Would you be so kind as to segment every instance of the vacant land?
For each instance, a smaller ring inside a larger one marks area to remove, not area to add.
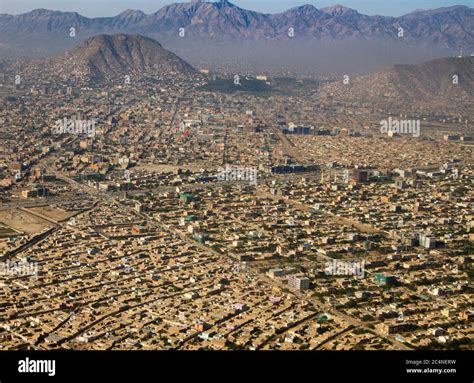
[[[63,221],[68,219],[74,214],[72,214],[61,209],[59,209],[49,206],[40,206],[42,207],[38,207],[28,208],[27,210],[44,217],[57,222]]]
[[[16,230],[24,232],[28,234],[34,234],[42,231],[52,225],[50,223],[37,217],[31,215],[18,209],[9,209],[11,210],[0,211],[0,225],[8,226]]]

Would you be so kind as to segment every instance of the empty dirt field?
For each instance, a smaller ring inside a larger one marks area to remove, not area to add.
[[[74,212],[66,212],[66,211],[49,206],[43,206],[39,207],[27,208],[27,210],[39,215],[47,218],[54,221],[59,222],[69,219],[73,214],[74,216]]]
[[[27,234],[34,234],[42,231],[52,226],[52,224],[47,221],[40,218],[27,213],[18,209],[8,209],[10,210],[0,211],[0,226],[7,226],[12,228],[20,232],[23,232]]]

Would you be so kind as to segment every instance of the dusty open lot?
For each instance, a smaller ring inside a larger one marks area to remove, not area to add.
[[[45,217],[58,222],[66,220],[70,218],[74,213],[75,212],[67,212],[61,209],[59,209],[49,206],[40,206],[42,207],[38,207],[28,208],[27,210]]]
[[[10,210],[0,211],[0,225],[5,225],[10,227],[21,232],[29,234],[34,234],[42,231],[48,228],[52,225],[47,221],[22,211],[18,209],[8,209]]]

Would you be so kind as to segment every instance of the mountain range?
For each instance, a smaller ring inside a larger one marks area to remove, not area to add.
[[[417,62],[459,52],[462,48],[466,52],[474,51],[474,9],[466,6],[455,6],[430,10],[419,10],[400,17],[368,16],[341,5],[319,9],[311,5],[299,6],[277,14],[266,14],[243,9],[225,0],[215,3],[200,1],[167,5],[151,15],[138,10],[128,10],[114,17],[88,18],[74,12],[62,12],[39,9],[20,15],[0,14],[0,54],[9,57],[21,57],[45,56],[72,48],[77,43],[97,34],[137,33],[157,39],[167,48],[177,53],[195,66],[224,66],[237,60],[244,66],[258,68],[261,55],[267,57],[269,63],[273,62],[291,47],[297,55],[305,51],[310,57],[301,59],[293,65],[312,65],[314,61],[309,50],[318,56],[343,54],[340,60],[348,61],[344,54],[349,46],[355,48],[349,53],[359,65],[348,68],[357,71],[365,67],[364,61],[368,53],[377,63],[376,68],[397,62],[396,57],[406,56],[408,62]],[[326,70],[322,61],[316,61],[319,70]],[[283,58],[282,65],[287,67],[292,60]],[[375,69],[369,65],[368,71]],[[70,35],[74,27],[74,36]],[[332,69],[334,65],[325,65]]]

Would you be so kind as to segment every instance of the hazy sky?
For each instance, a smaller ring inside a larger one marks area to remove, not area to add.
[[[253,0],[231,0],[231,2],[243,8],[269,13],[276,13],[297,6],[308,4],[312,4],[318,8],[334,5],[340,3],[348,7],[356,9],[361,13],[372,15],[376,14],[390,16],[397,16],[405,14],[417,9],[429,9],[455,5],[463,5],[474,6],[474,0],[332,0]],[[75,11],[85,16],[113,16],[127,9],[139,9],[147,13],[153,13],[164,5],[182,1],[164,0],[0,0],[0,13],[18,14],[28,12],[34,9],[41,8],[66,11]]]

